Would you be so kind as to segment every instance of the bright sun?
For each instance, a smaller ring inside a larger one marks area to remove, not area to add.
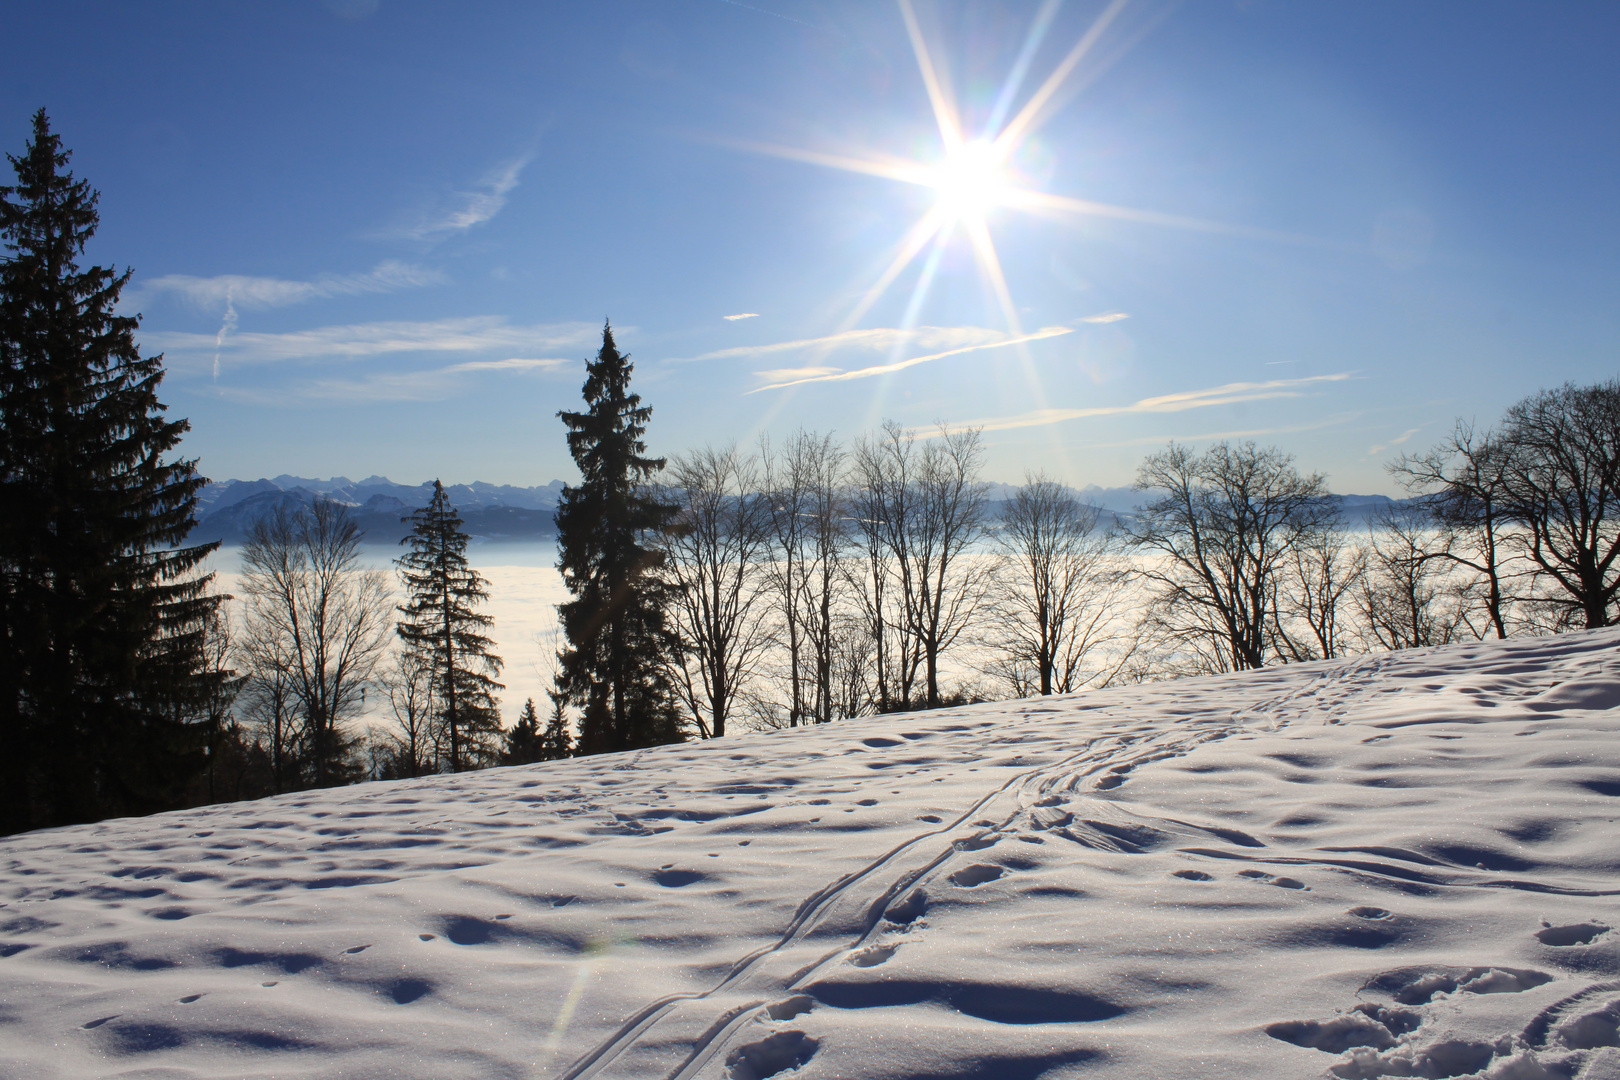
[[[1010,332],[1020,333],[1019,320],[986,219],[989,210],[1004,206],[1029,211],[1121,214],[1120,209],[1031,190],[1020,185],[1007,167],[1046,114],[1057,106],[1056,94],[1128,0],[1113,0],[1053,71],[1013,115],[1008,115],[1035,51],[1050,24],[1059,0],[1046,0],[1032,26],[1021,57],[999,95],[1000,100],[976,136],[966,130],[954,96],[926,41],[911,0],[897,0],[929,99],[940,138],[941,159],[933,165],[907,158],[859,156],[753,144],[754,150],[932,188],[938,195],[933,206],[904,234],[888,266],[864,294],[844,322],[853,327],[913,261],[921,257],[926,265],[915,286],[910,310],[917,311],[931,284],[942,247],[954,234],[968,239],[983,279],[1000,307]]]
[[[1190,218],[1111,205],[1034,190],[1020,184],[1007,167],[1044,119],[1061,104],[1060,90],[1129,0],[1112,0],[1061,61],[1015,112],[1011,108],[1060,0],[1045,0],[1033,22],[1022,54],[1000,92],[998,102],[976,136],[969,136],[950,87],[926,42],[911,0],[897,0],[931,105],[943,153],[938,165],[894,156],[862,156],[756,144],[743,144],[770,154],[931,188],[937,193],[935,204],[904,233],[889,263],[843,321],[852,328],[916,259],[925,263],[915,285],[907,319],[914,318],[934,278],[942,246],[955,234],[968,240],[983,279],[1003,313],[1009,332],[1023,333],[986,217],[997,206],[1060,216],[1093,215],[1208,231],[1262,235],[1261,230],[1242,230]]]
[[[929,183],[937,190],[941,208],[954,219],[982,217],[990,209],[1004,201],[1014,191],[1014,186],[1001,170],[999,157],[993,144],[982,139],[962,144],[929,178]]]

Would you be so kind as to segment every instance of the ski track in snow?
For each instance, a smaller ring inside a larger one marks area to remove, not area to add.
[[[0,838],[0,1078],[440,1077],[931,1080],[1321,1077],[1620,1078],[1620,859],[1613,819],[1620,816],[1620,632],[1601,632],[1365,657],[1071,696],[999,703],[450,777],[367,785]]]

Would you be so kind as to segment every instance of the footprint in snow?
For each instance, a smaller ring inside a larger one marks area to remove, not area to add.
[[[999,834],[991,833],[987,833],[954,841],[952,846],[959,851],[977,851],[986,849],[996,844],[1000,838]]]
[[[1572,1076],[1580,1069],[1551,1072],[1533,1060],[1528,1046],[1543,1045],[1560,1018],[1547,1019],[1559,1006],[1544,1011],[1518,1039],[1505,1037],[1490,1043],[1452,1037],[1429,1042],[1402,1037],[1418,1032],[1428,1018],[1419,1010],[1441,995],[1518,993],[1550,982],[1552,976],[1532,970],[1488,967],[1462,968],[1403,968],[1381,974],[1364,985],[1361,992],[1391,997],[1394,1004],[1360,1002],[1347,1012],[1322,1020],[1281,1021],[1263,1028],[1271,1037],[1305,1048],[1348,1057],[1327,1069],[1329,1075],[1354,1080],[1396,1076],[1456,1077],[1484,1072],[1498,1056],[1513,1054],[1517,1057],[1490,1074],[1514,1078]],[[1355,908],[1348,913],[1364,918],[1387,918],[1391,914],[1377,908]],[[1601,1030],[1604,1024],[1576,1023],[1582,1033]],[[1612,1010],[1620,1018],[1619,1002]],[[1605,984],[1620,990],[1620,984]]]
[[[1534,1018],[1519,1039],[1532,1050],[1561,1051],[1585,1051],[1620,1045],[1620,983],[1606,982],[1592,985],[1549,1006]]]
[[[1352,1048],[1365,1047],[1381,1050],[1394,1045],[1398,1036],[1416,1030],[1422,1023],[1422,1015],[1412,1010],[1381,1006],[1375,1003],[1360,1003],[1349,1012],[1324,1020],[1285,1021],[1268,1025],[1264,1029],[1271,1037],[1299,1046],[1339,1055]]]
[[[681,888],[697,882],[707,880],[707,875],[697,871],[681,869],[662,868],[652,875],[654,880],[658,885],[668,888]]]
[[[1308,887],[1302,882],[1295,878],[1283,876],[1279,877],[1265,872],[1253,869],[1246,869],[1238,872],[1240,876],[1283,888],[1309,891]]]
[[[851,965],[862,968],[868,968],[877,966],[889,960],[900,946],[896,943],[870,946],[851,954],[848,961]]]
[[[884,918],[891,923],[898,925],[910,925],[926,913],[928,906],[928,897],[925,890],[919,888],[914,890],[902,900],[889,906],[885,911]]]
[[[773,1021],[785,1021],[794,1019],[811,1011],[814,1006],[814,1000],[807,995],[800,994],[789,998],[781,1002],[767,1006],[765,1010],[766,1017]]]
[[[728,1080],[762,1080],[802,1066],[810,1061],[820,1044],[802,1031],[790,1030],[775,1033],[760,1041],[737,1047],[728,1054],[725,1061]]]
[[[1365,985],[1364,990],[1384,994],[1403,1005],[1426,1005],[1437,995],[1462,993],[1483,994],[1516,993],[1531,989],[1552,981],[1553,975],[1534,970],[1487,966],[1469,968],[1451,967],[1416,967],[1399,969],[1382,974]]]
[[[1000,878],[1005,874],[1005,868],[989,864],[974,864],[951,873],[947,879],[953,884],[965,888],[975,887]]]
[[[1551,926],[1543,923],[1544,928],[1533,935],[1543,944],[1552,947],[1568,947],[1588,944],[1609,931],[1609,926],[1593,923],[1582,923],[1564,926]]]

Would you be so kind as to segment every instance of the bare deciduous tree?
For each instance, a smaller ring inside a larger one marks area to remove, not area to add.
[[[850,502],[851,526],[858,553],[847,571],[855,586],[853,593],[861,613],[863,634],[871,646],[876,710],[882,714],[909,706],[911,681],[916,671],[914,641],[906,631],[893,539],[906,531],[892,524],[910,511],[909,479],[912,443],[887,442],[876,437],[864,437],[856,443],[853,456]]]
[[[237,737],[231,713],[246,680],[233,666],[235,654],[229,608],[225,602],[232,597],[215,593],[220,597],[203,618],[198,670],[204,691],[190,702],[183,720],[203,728],[208,759],[204,786],[199,791],[210,803],[225,798],[227,778],[219,776],[220,759],[228,744]]]
[[[1136,571],[1153,589],[1151,616],[1153,630],[1192,652],[1199,665],[1215,671],[1259,669],[1275,654],[1272,638],[1277,581],[1295,551],[1337,518],[1321,474],[1301,475],[1281,449],[1219,442],[1200,455],[1174,443],[1142,464],[1135,485],[1139,490],[1163,490],[1165,494],[1142,507],[1129,534],[1129,543],[1148,556]]]
[[[1500,470],[1500,508],[1519,528],[1511,533],[1542,578],[1555,583],[1557,599],[1565,610],[1564,624],[1595,628],[1611,625],[1620,588],[1620,409],[1620,379],[1585,387],[1570,384],[1537,394],[1510,407],[1497,434],[1505,459]]]
[[[1476,607],[1478,591],[1472,580],[1460,579],[1448,572],[1454,564],[1445,556],[1452,537],[1419,506],[1405,506],[1381,512],[1373,521],[1367,553],[1367,565],[1354,593],[1368,643],[1389,650],[1448,644],[1478,638],[1483,627],[1471,626],[1470,613]]]
[[[378,680],[388,702],[392,725],[379,733],[378,745],[374,750],[374,772],[380,778],[390,779],[428,775],[438,771],[443,738],[442,710],[434,698],[435,673],[431,659],[420,651],[406,648],[396,650]]]
[[[1028,478],[1003,507],[995,538],[1000,558],[994,578],[985,642],[994,651],[987,673],[1002,679],[1016,696],[1073,692],[1086,686],[1104,686],[1119,673],[1133,652],[1121,633],[1126,576],[1118,561],[1114,534],[1101,525],[1101,508],[1086,503],[1062,485],[1039,475]]]
[[[936,708],[942,704],[939,683],[940,659],[966,631],[987,589],[989,561],[972,558],[972,548],[982,537],[986,522],[987,486],[978,479],[984,450],[978,429],[952,429],[943,423],[917,454],[909,512],[900,519],[894,538],[894,556],[901,569],[908,627],[916,640],[924,671],[925,707]],[[891,423],[885,427],[886,442],[895,447],[914,438]]]
[[[788,724],[829,721],[835,717],[834,669],[850,539],[844,482],[845,454],[832,435],[800,430],[779,450],[762,441],[765,492],[764,515],[772,545],[770,572],[786,655],[786,679],[789,693]]]
[[[703,738],[724,737],[740,691],[752,675],[768,643],[764,589],[767,538],[757,464],[731,448],[706,448],[676,458],[671,467],[669,499],[682,507],[679,516],[664,538],[666,569],[675,588],[673,622],[683,642],[675,674],[679,693]]]
[[[1354,638],[1344,617],[1350,599],[1366,573],[1366,555],[1360,548],[1349,543],[1341,527],[1330,526],[1306,535],[1292,548],[1277,579],[1273,611],[1274,648],[1290,663],[1333,658],[1345,655]]]
[[[302,756],[300,742],[301,732],[292,686],[290,667],[281,642],[271,627],[249,618],[237,643],[240,665],[247,674],[240,700],[244,718],[261,742],[268,758],[269,786],[272,795],[301,788]]]
[[[343,505],[324,500],[294,512],[282,508],[251,526],[242,558],[241,590],[245,600],[243,651],[258,712],[275,726],[276,752],[285,763],[293,742],[305,773],[297,781],[300,786],[326,786],[351,780],[355,774],[348,762],[352,741],[344,727],[361,712],[364,691],[392,636],[391,600],[386,573],[360,565],[361,534]],[[288,771],[278,781],[283,787],[292,779]]]
[[[1437,526],[1455,534],[1436,556],[1480,574],[1485,586],[1484,608],[1497,638],[1509,636],[1507,613],[1515,598],[1505,586],[1512,579],[1509,572],[1510,522],[1502,504],[1505,495],[1504,482],[1510,458],[1505,445],[1489,433],[1477,434],[1471,424],[1459,421],[1451,433],[1438,445],[1422,455],[1404,455],[1390,465],[1390,471],[1409,490],[1428,494],[1427,504]]]
[[[803,476],[804,508],[808,516],[804,557],[798,561],[800,572],[798,594],[810,675],[809,716],[815,723],[827,723],[840,716],[839,695],[835,688],[847,582],[845,566],[851,546],[845,485],[846,455],[830,434],[800,436],[794,449],[798,472]]]

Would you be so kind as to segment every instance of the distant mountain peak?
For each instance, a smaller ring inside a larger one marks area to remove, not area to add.
[[[402,485],[376,474],[356,482],[340,475],[325,480],[283,474],[271,479],[244,480],[232,479],[208,483],[199,494],[197,508],[198,524],[190,536],[193,541],[241,542],[253,522],[277,509],[329,499],[349,506],[370,542],[392,543],[409,530],[401,519],[426,503],[433,482],[429,480],[416,485]],[[476,538],[542,539],[554,536],[553,514],[564,482],[558,479],[542,486],[524,487],[475,481],[470,484],[444,484],[451,503],[462,514],[466,531]]]

